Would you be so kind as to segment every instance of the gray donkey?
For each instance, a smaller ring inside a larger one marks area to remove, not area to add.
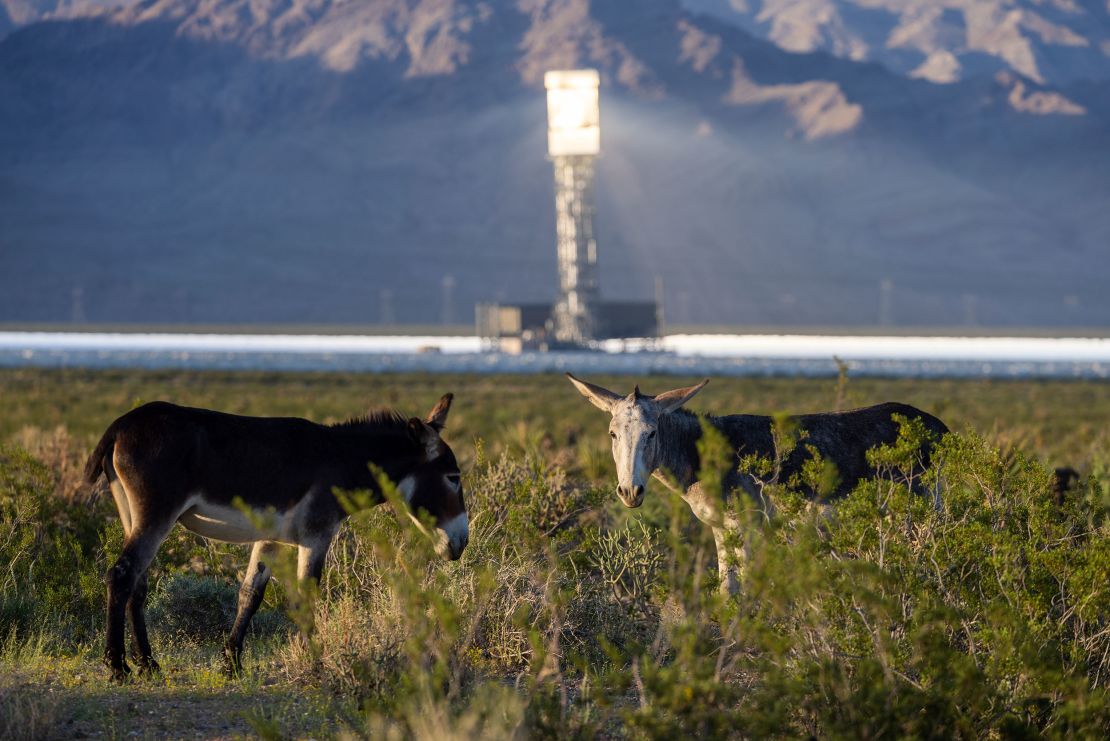
[[[701,418],[721,432],[739,457],[753,454],[773,459],[776,453],[772,417],[751,415],[699,416],[680,408],[709,382],[652,396],[643,394],[638,387],[626,397],[568,374],[568,378],[587,399],[612,416],[609,429],[618,478],[617,494],[626,507],[635,508],[642,504],[648,475],[653,475],[687,502],[696,517],[712,528],[717,549],[722,591],[732,596],[740,588],[734,564],[744,555],[734,549],[730,563],[725,533],[741,526],[725,505],[732,494],[740,489],[761,502],[760,493],[753,477],[734,466],[722,475],[723,501],[704,492],[698,479],[701,466],[696,443],[702,435]],[[797,445],[781,464],[780,480],[785,481],[800,471],[810,455],[807,446],[813,446],[825,460],[834,464],[840,480],[829,496],[831,500],[848,494],[861,480],[875,476],[877,471],[866,461],[867,450],[896,441],[900,428],[892,415],[921,420],[932,438],[938,439],[949,430],[943,422],[931,415],[906,404],[886,403],[849,411],[803,415],[790,418],[805,434],[804,445]],[[922,468],[928,465],[932,443],[921,451]],[[815,499],[818,493],[803,489],[808,496]]]

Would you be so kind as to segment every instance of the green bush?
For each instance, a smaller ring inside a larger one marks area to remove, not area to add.
[[[531,418],[516,430],[525,446],[498,439],[490,450],[531,449],[491,457],[456,443],[467,470],[465,484],[471,520],[470,545],[459,562],[440,561],[415,529],[387,505],[351,518],[336,539],[312,613],[316,628],[310,641],[284,634],[303,600],[293,586],[291,557],[284,559],[253,627],[276,638],[256,644],[265,656],[257,665],[288,694],[317,691],[335,703],[336,724],[357,736],[408,738],[475,736],[560,738],[787,737],[1107,737],[1110,725],[1110,437],[1092,437],[1073,463],[1087,474],[1058,504],[1051,491],[1050,467],[999,439],[1034,440],[1032,433],[951,434],[939,443],[932,468],[914,481],[922,431],[908,424],[896,444],[871,452],[884,474],[821,513],[798,489],[826,490],[833,474],[817,459],[793,481],[780,481],[774,461],[744,460],[771,506],[771,517],[753,517],[749,501],[737,499],[746,555],[738,598],[724,600],[716,590],[716,552],[682,500],[654,487],[643,510],[624,512],[609,494],[611,471],[601,460],[574,461],[573,451],[591,447],[556,430],[548,434]],[[67,461],[80,455],[63,434],[41,449],[0,448],[0,629],[14,647],[36,641],[45,655],[78,655],[103,639],[104,572],[120,547],[121,534],[110,499],[75,494]],[[152,573],[149,621],[153,637],[188,636],[191,644],[221,645],[233,618],[247,548],[207,544],[178,528],[163,546]],[[34,706],[23,689],[0,702],[49,726],[54,709]],[[737,463],[733,453],[707,439],[704,461],[717,477]],[[804,431],[782,430],[781,447],[806,446]],[[942,507],[925,493],[937,488]]]
[[[236,616],[238,600],[238,585],[220,577],[199,575],[187,572],[178,572],[160,579],[148,598],[147,621],[152,633],[177,638],[216,642],[226,639]],[[256,637],[291,631],[293,624],[281,611],[262,608],[254,616],[250,625],[250,634]]]
[[[0,576],[0,632],[23,631],[48,625],[53,627],[52,634],[61,644],[72,647],[92,639],[103,609],[104,591],[102,575],[104,571],[103,544],[108,537],[106,511],[99,499],[68,500],[56,494],[57,473],[19,447],[0,447],[0,562],[6,565]]]

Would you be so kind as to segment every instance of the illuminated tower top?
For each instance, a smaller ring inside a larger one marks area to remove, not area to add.
[[[600,150],[599,107],[599,76],[596,70],[547,71],[544,81],[547,92],[548,122],[548,154],[552,157],[570,155],[598,155]]]

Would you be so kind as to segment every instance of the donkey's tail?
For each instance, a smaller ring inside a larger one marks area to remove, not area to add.
[[[94,484],[105,470],[105,463],[107,456],[111,454],[115,444],[117,432],[116,425],[112,424],[103,435],[87,462],[84,471],[84,478],[87,483]]]

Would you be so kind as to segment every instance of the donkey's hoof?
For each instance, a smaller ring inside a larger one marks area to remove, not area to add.
[[[121,684],[125,682],[131,673],[131,669],[122,655],[116,655],[106,652],[102,659],[103,663],[109,668],[110,672],[111,681],[117,683]]]
[[[138,676],[142,678],[151,678],[161,674],[161,666],[152,658],[139,660],[138,667]]]
[[[225,648],[223,656],[224,674],[227,679],[237,679],[241,677],[243,670],[240,656],[231,650]]]
[[[117,666],[111,666],[111,681],[117,684],[124,684],[130,681],[131,673],[131,668],[124,662]]]

